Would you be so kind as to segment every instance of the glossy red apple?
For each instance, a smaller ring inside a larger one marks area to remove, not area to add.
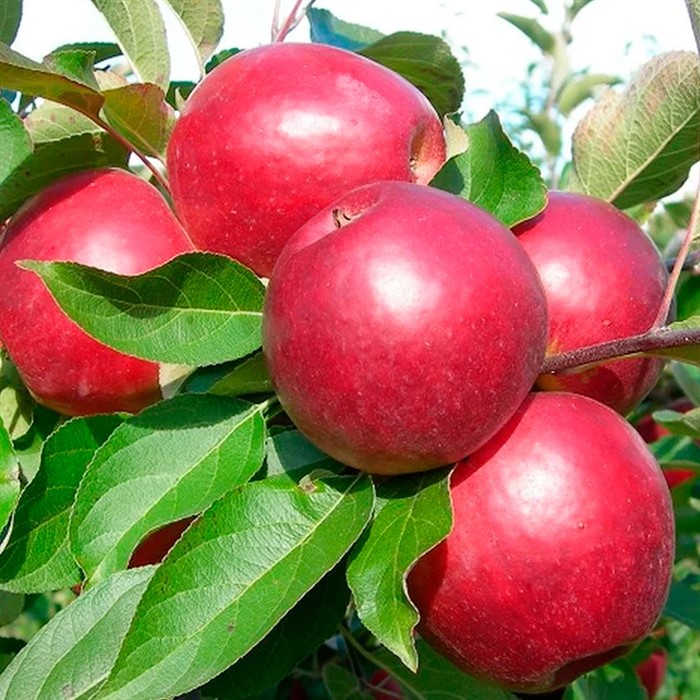
[[[132,554],[129,561],[129,568],[131,568],[160,563],[194,519],[194,517],[188,517],[168,524],[149,534],[137,547]]]
[[[553,354],[645,332],[650,329],[660,308],[668,277],[664,263],[651,240],[634,221],[610,204],[585,195],[551,191],[545,211],[535,219],[515,227],[514,231],[538,270],[547,296],[550,324],[548,354]],[[624,414],[638,404],[657,382],[664,361],[655,359],[628,359],[604,363],[582,372],[540,376],[538,384],[543,389],[571,391],[592,397]]]
[[[308,222],[288,243],[274,271],[267,290],[263,324],[263,347],[271,378],[285,411],[308,439],[339,461],[368,472],[391,474],[426,470],[456,461],[481,445],[507,421],[529,391],[541,365],[546,341],[546,306],[538,275],[514,236],[490,215],[452,194],[413,184],[389,182],[366,186],[350,192]]]
[[[421,615],[419,631],[441,653],[466,672],[514,691],[534,693],[549,691],[573,681],[577,676],[628,652],[653,629],[668,595],[674,552],[674,520],[669,492],[658,465],[638,433],[613,410],[582,395],[548,392],[532,394],[496,436],[456,468],[451,484],[455,526],[446,539],[417,562],[408,577],[408,590]]]
[[[194,248],[157,189],[135,175],[115,168],[83,172],[63,178],[33,198],[14,216],[0,243],[0,337],[28,388],[39,402],[62,413],[77,415],[119,411],[136,412],[161,398],[158,364],[119,354],[88,336],[62,312],[38,277],[14,264],[23,259],[78,262],[121,274],[138,274],[155,267],[180,254]]]
[[[656,422],[651,414],[645,414],[635,425],[636,429],[647,443],[652,443],[671,433],[666,428]],[[692,470],[682,469],[664,469],[663,473],[669,488],[674,488],[691,479],[695,476],[696,472]],[[666,407],[670,410],[673,410],[684,413],[696,407],[688,400],[682,398],[671,403]]]
[[[172,134],[168,150],[168,171],[177,213],[197,247],[230,255],[264,276],[269,276],[281,249],[290,236],[313,215],[351,188],[384,179],[428,183],[446,158],[442,123],[424,95],[398,74],[355,53],[324,45],[284,43],[263,46],[236,54],[211,72],[189,97]]]

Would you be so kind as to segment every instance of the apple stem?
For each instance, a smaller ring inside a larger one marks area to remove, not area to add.
[[[309,0],[306,5],[302,8],[303,0],[296,0],[294,5],[283,24],[280,26],[279,21],[281,0],[276,0],[273,18],[271,37],[273,43],[282,42],[286,37],[301,21],[315,0]]]
[[[95,123],[106,131],[116,140],[129,151],[138,157],[152,174],[163,190],[169,197],[171,193],[169,184],[164,176],[154,165],[149,158],[118,132],[111,127],[108,123],[97,117],[89,115]]]
[[[652,329],[646,333],[581,348],[545,357],[541,372],[546,374],[575,369],[579,370],[587,366],[598,364],[604,361],[620,359],[625,357],[644,353],[648,354],[660,350],[700,344],[700,328],[684,328],[672,326]]]
[[[700,235],[700,185],[699,185],[689,223],[683,242],[670,274],[666,289],[656,318],[652,327],[655,329],[663,327],[667,321],[673,302],[677,284],[694,240]]]

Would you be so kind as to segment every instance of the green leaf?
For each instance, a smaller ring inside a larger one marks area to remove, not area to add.
[[[586,100],[593,97],[595,89],[603,85],[612,86],[620,83],[621,79],[619,77],[607,74],[590,73],[580,76],[576,76],[567,81],[557,96],[556,102],[560,112],[563,116],[568,117],[574,109]]]
[[[397,72],[423,92],[441,116],[459,110],[464,96],[464,77],[460,65],[446,42],[439,37],[411,32],[398,32],[382,38],[358,52],[363,55]]]
[[[205,685],[202,691],[205,696],[224,697],[229,700],[254,696],[277,683],[294,670],[297,664],[314,651],[327,639],[333,635],[344,614],[350,600],[350,593],[344,580],[344,568],[341,564],[329,573],[290,610],[265,638],[240,660],[220,675]]]
[[[95,338],[125,353],[160,362],[190,365],[215,364],[242,357],[259,348],[261,343],[261,324],[264,287],[258,278],[245,267],[225,256],[206,253],[189,253],[178,257],[143,275],[122,276],[78,264],[26,262],[25,266],[39,274],[65,313]]]
[[[103,97],[92,84],[87,84],[52,71],[43,64],[37,63],[13,50],[0,42],[0,87],[24,93],[30,95],[34,95],[70,106],[83,113],[96,116],[103,102]]]
[[[253,394],[269,393],[273,390],[262,352],[257,352],[251,355],[232,361],[216,365],[210,365],[199,368],[190,374],[182,384],[178,393],[210,393],[223,396],[243,396]]]
[[[692,365],[675,362],[670,362],[669,368],[674,379],[683,392],[695,406],[700,406],[700,368]]]
[[[166,524],[199,513],[223,494],[248,480],[262,464],[265,428],[259,407],[239,400],[191,394],[159,403],[130,418],[112,434],[95,456],[88,468],[78,490],[70,525],[72,552],[91,581],[96,581],[127,565],[130,555],[145,536]]]
[[[204,683],[239,659],[261,640],[300,598],[334,567],[363,530],[371,516],[374,500],[371,480],[364,474],[310,481],[303,490],[286,480],[267,479],[242,486],[217,502],[192,525],[161,564],[142,599],[111,676],[97,697],[103,699],[152,700],[186,692]]]
[[[678,51],[662,54],[645,64],[621,94],[609,89],[578,126],[573,136],[573,160],[576,176],[574,186],[577,190],[611,202],[623,210],[646,201],[659,199],[677,190],[686,179],[690,168],[700,157],[700,61],[695,53]]]
[[[126,167],[129,154],[124,147],[87,117],[68,107],[52,102],[44,102],[41,106],[31,112],[23,122],[34,144],[34,150],[0,182],[0,220],[7,218],[32,196],[60,177],[75,172],[88,169],[106,167]]]
[[[508,227],[533,217],[545,208],[547,188],[539,172],[526,155],[515,148],[504,133],[497,115],[492,111],[481,121],[466,128],[469,146],[466,151],[450,159],[436,175],[431,185],[460,196],[488,211]]]
[[[664,357],[682,362],[700,366],[700,344],[691,344],[680,344],[675,347],[664,348],[647,353],[649,354]],[[666,328],[669,332],[673,333],[679,331],[696,331],[700,330],[700,314],[686,319],[669,324]]]
[[[674,434],[688,436],[700,441],[700,408],[696,408],[684,413],[667,409],[656,411],[652,414],[654,420],[665,427]]]
[[[34,402],[20,378],[14,365],[7,356],[1,355],[0,360],[0,425],[4,426],[12,440],[19,438],[27,433],[32,423]]]
[[[0,184],[32,153],[33,147],[30,137],[22,121],[12,110],[9,104],[4,100],[0,98],[0,151],[4,155],[0,161]]]
[[[0,424],[0,532],[4,533],[0,541],[0,551],[3,550],[6,537],[5,529],[13,513],[20,494],[20,472],[19,463],[15,454],[9,433],[4,426]]]
[[[210,58],[205,67],[205,74],[210,72],[219,65],[236,54],[240,53],[241,50],[237,48],[232,48],[230,49],[225,49],[218,52]]]
[[[23,479],[27,483],[31,483],[39,468],[42,449],[45,441],[57,426],[63,417],[59,414],[39,404],[35,404],[33,408],[32,421],[30,426],[26,433],[14,439],[15,453],[19,461]]]
[[[25,597],[23,594],[4,591],[0,591],[0,627],[5,627],[14,621],[22,612],[24,607]]]
[[[312,42],[327,44],[349,50],[357,51],[382,38],[384,35],[380,32],[365,26],[349,23],[342,20],[333,15],[330,11],[308,6],[306,14],[310,27],[310,37]]]
[[[0,41],[10,46],[16,37],[20,25],[22,14],[22,0],[4,0],[0,7]]]
[[[87,50],[70,48],[58,49],[46,56],[43,61],[45,66],[56,73],[60,74],[89,86],[98,91],[99,87],[96,80],[93,69],[96,56],[96,52]]]
[[[200,74],[204,76],[204,63],[211,56],[223,35],[224,23],[224,15],[220,0],[165,0],[179,18],[196,52],[200,68]]]
[[[209,390],[211,394],[226,396],[238,396],[255,393],[271,392],[273,389],[262,351],[252,356],[243,360],[213,384]]]
[[[376,514],[371,525],[352,550],[347,576],[360,619],[382,644],[394,653],[414,672],[417,668],[418,662],[413,631],[420,617],[406,592],[406,576],[413,564],[426,552],[447,536],[452,525],[448,478],[449,468],[420,474],[393,478],[378,485]]]
[[[571,685],[564,696],[564,700],[647,700],[647,694],[632,666],[624,659],[598,669],[580,678]]]
[[[109,42],[74,42],[59,46],[53,53],[62,52],[68,50],[79,50],[85,52],[90,52],[94,57],[94,64],[98,64],[113,58],[122,56],[121,48],[115,43]]]
[[[36,476],[21,494],[15,517],[13,530],[7,547],[0,557],[0,587],[8,590],[37,593],[71,586],[81,582],[81,573],[69,549],[69,518],[79,483],[96,451],[123,420],[119,415],[76,418],[62,425],[47,440],[42,451],[41,464]]]
[[[697,463],[700,464],[700,447],[690,438],[684,436],[670,435],[666,435],[648,446],[662,467],[672,466],[676,466],[680,463],[689,464]]]
[[[572,0],[570,7],[568,11],[568,16],[571,21],[578,15],[578,13],[594,0]]]
[[[561,153],[562,145],[562,132],[561,128],[555,119],[545,112],[531,113],[533,112],[524,112],[529,128],[533,130],[539,137],[547,153],[551,156],[556,156]]]
[[[373,654],[382,667],[395,677],[404,689],[409,700],[489,700],[517,700],[516,696],[506,691],[471,677],[460,671],[442,656],[435,652],[423,639],[418,639],[416,644],[420,660],[418,670],[415,674],[407,668],[390,652],[381,648]]]
[[[287,430],[268,438],[266,446],[266,476],[283,476],[296,483],[314,470],[332,468],[332,465],[338,465],[340,472],[343,467],[337,463],[307,440],[301,433],[295,430]]]
[[[361,690],[358,677],[348,669],[335,663],[331,663],[323,666],[322,673],[324,684],[331,700],[372,700],[373,695],[366,691]]]
[[[59,613],[37,633],[15,658],[0,677],[0,696],[5,700],[56,700],[60,698],[88,698],[108,675],[142,594],[153,572],[153,567],[145,567],[114,575],[96,588],[82,595]]]
[[[505,20],[517,28],[531,40],[543,53],[548,54],[553,53],[555,46],[555,37],[548,31],[535,19],[509,13],[499,12],[498,16]]]
[[[531,2],[537,6],[543,14],[548,14],[548,9],[545,0],[530,0],[530,2]]]
[[[700,50],[700,0],[686,0],[686,4],[689,14],[699,52]]]
[[[697,631],[700,631],[700,591],[683,582],[675,581],[671,585],[670,594],[663,612],[664,616],[675,620]]]
[[[141,82],[157,84],[165,93],[169,84],[170,62],[165,27],[162,15],[155,0],[91,0],[109,23],[124,54],[128,59]]]
[[[163,90],[155,84],[129,84],[122,87],[104,90],[105,102],[103,112],[106,121],[132,144],[147,155],[164,158],[168,140],[175,123],[175,116],[172,107],[166,102]]]
[[[172,107],[179,110],[196,86],[196,83],[189,81],[171,81],[167,94],[165,98],[168,104]]]

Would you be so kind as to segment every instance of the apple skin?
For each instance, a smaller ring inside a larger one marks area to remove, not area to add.
[[[668,278],[667,270],[654,244],[634,221],[610,204],[589,196],[555,191],[549,193],[549,202],[543,213],[513,229],[541,275],[548,302],[550,324],[548,354],[554,354],[642,333],[650,329],[660,308]],[[607,362],[582,372],[539,376],[538,385],[541,389],[568,391],[587,395],[625,414],[640,402],[655,385],[664,364],[663,360],[645,358]]]
[[[489,214],[457,197],[433,188],[406,183],[384,182],[361,187],[347,194],[305,224],[287,244],[275,268],[267,289],[263,320],[263,348],[271,379],[282,405],[299,430],[319,448],[345,464],[379,475],[422,471],[452,463],[479,447],[506,422],[528,393],[541,366],[546,340],[546,305],[539,278],[515,237]]]
[[[195,518],[191,516],[168,524],[151,533],[139,544],[130,557],[128,568],[133,568],[160,563]]]
[[[368,683],[369,687],[367,692],[376,700],[399,700],[405,697],[402,687],[395,678],[390,675],[385,669],[376,669],[370,677]]]
[[[100,169],[70,175],[54,183],[23,206],[11,221],[0,244],[0,337],[26,385],[37,401],[59,412],[70,415],[84,415],[119,411],[136,412],[161,398],[158,364],[124,355],[92,339],[62,312],[38,276],[15,265],[21,259],[77,262],[122,274],[140,274],[194,248],[158,191],[139,177],[118,169]]]
[[[302,224],[345,192],[367,183],[382,180],[397,180],[427,184],[445,161],[445,140],[441,121],[430,103],[414,86],[393,71],[355,53],[319,44],[277,43],[244,51],[223,62],[198,85],[186,102],[168,145],[168,170],[176,212],[195,243],[200,249],[227,254],[263,276],[269,276],[283,245]]]
[[[635,428],[647,443],[653,443],[665,436],[670,434],[668,430],[654,420],[651,414],[646,414],[636,422]],[[693,470],[679,469],[664,469],[663,473],[670,490],[693,478],[696,474]],[[695,408],[694,404],[686,399],[682,398],[670,403],[666,408],[683,413]]]
[[[648,699],[653,700],[661,687],[665,678],[668,666],[668,655],[665,649],[662,647],[654,650],[648,658],[635,667],[635,671],[647,693]]]
[[[670,495],[659,466],[634,428],[608,407],[581,395],[543,392],[531,394],[497,436],[456,467],[451,483],[455,525],[447,538],[419,560],[408,576],[408,593],[422,615],[418,629],[428,642],[465,672],[516,692],[541,693],[561,687],[584,673],[628,652],[651,631],[661,612],[669,590],[674,553],[674,522]]]

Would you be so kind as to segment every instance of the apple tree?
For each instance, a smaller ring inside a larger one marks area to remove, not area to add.
[[[220,47],[225,15],[221,0],[92,0],[112,29],[115,41],[63,44],[37,63],[12,48],[22,17],[22,0],[6,0],[0,10],[0,533],[0,698],[17,699],[419,698],[689,700],[700,696],[700,269],[698,251],[700,199],[684,187],[700,155],[700,60],[694,51],[656,54],[630,78],[572,70],[567,51],[579,15],[593,0],[566,0],[563,26],[551,31],[544,20],[552,0],[531,0],[528,15],[502,14],[502,19],[533,42],[543,57],[523,77],[522,104],[505,104],[470,119],[461,52],[438,36],[400,30],[387,35],[343,20],[312,1],[271,9],[272,41],[264,46]],[[162,11],[176,13],[190,38],[201,70],[198,82],[172,81]],[[685,1],[700,49],[700,4]]]

